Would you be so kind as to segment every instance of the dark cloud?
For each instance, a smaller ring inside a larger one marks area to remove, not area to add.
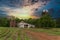
[[[45,3],[41,5],[44,5],[44,7],[40,6],[38,8],[34,9],[32,11],[35,10],[33,15],[35,15],[35,16],[40,16],[43,9],[48,9],[51,15],[54,16],[55,18],[56,16],[59,17],[60,16],[60,12],[59,12],[60,10],[58,11],[58,9],[60,9],[60,0],[29,0],[27,1],[27,0],[0,0],[0,15],[5,15],[5,14],[7,15],[6,13],[8,12],[4,11],[4,7],[6,7],[6,8],[16,9],[16,8],[19,8],[24,6],[34,5],[35,3],[37,3],[37,2]],[[48,3],[49,2],[49,3]],[[3,7],[3,8],[2,7]],[[59,12],[59,13],[58,12]],[[57,14],[58,13],[58,14]]]
[[[7,16],[6,12],[2,10],[0,10],[0,17],[3,16]]]

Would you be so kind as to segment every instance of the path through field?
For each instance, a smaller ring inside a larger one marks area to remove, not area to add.
[[[29,35],[36,39],[37,40],[60,40],[60,36],[55,36],[49,35],[46,33],[37,32],[33,32],[29,30],[24,31],[28,34],[26,35]]]
[[[28,29],[24,29],[16,28],[0,28],[0,40],[60,40],[60,36],[56,36],[48,35],[47,33],[37,32],[32,31]]]

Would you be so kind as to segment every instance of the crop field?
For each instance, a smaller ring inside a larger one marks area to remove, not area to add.
[[[27,35],[27,33],[25,31],[26,29],[16,28],[4,27],[0,27],[0,40],[35,40],[35,39],[31,37],[33,36]],[[29,29],[27,29],[27,30],[28,30]]]
[[[29,39],[25,33],[24,33],[22,29],[16,28],[5,28],[1,27],[0,30],[0,40],[29,40]]]
[[[53,40],[51,39],[55,40],[60,40],[59,37],[60,39],[60,36],[57,35],[60,35],[60,29],[54,29],[56,28],[52,29],[40,29],[32,28],[34,29],[29,28],[31,29],[27,29],[15,28],[3,27],[0,27],[0,40]],[[51,35],[46,35],[48,34],[53,34]],[[57,38],[58,38],[59,39],[57,39]]]

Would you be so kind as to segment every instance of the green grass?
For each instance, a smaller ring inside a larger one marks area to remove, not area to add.
[[[12,38],[15,33],[16,35],[16,33],[18,30],[18,28],[14,28],[4,27],[0,27],[0,40],[6,40],[4,39],[10,40],[14,40]]]
[[[9,40],[13,40],[15,36],[16,38],[16,40],[21,40],[21,36],[22,34],[24,39],[25,40],[29,40],[29,39],[25,32],[24,33],[24,29],[17,28],[7,27],[0,27],[0,40],[6,40],[4,39]],[[17,32],[17,36],[16,34]],[[22,33],[23,31],[23,34]]]
[[[28,29],[22,29],[18,28],[6,27],[0,27],[0,40],[5,40],[5,39],[9,40],[13,40],[13,37],[16,36],[17,36],[16,39],[17,40],[21,40],[22,37],[20,36],[23,36],[24,40],[31,40],[29,36],[23,31],[25,30],[29,30],[35,32],[39,32],[48,33],[50,35],[60,35],[60,28],[47,29],[38,28],[37,30],[37,28],[33,28],[32,30],[32,28]],[[23,33],[22,34],[22,32],[23,32]],[[17,35],[16,34],[17,32]]]

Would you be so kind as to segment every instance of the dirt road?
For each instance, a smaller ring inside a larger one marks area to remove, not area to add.
[[[54,36],[46,34],[46,33],[34,32],[26,30],[25,31],[27,35],[29,35],[37,40],[60,40],[60,36]]]

